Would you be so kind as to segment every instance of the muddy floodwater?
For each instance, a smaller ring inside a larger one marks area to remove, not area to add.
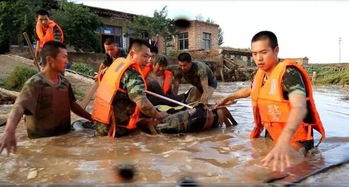
[[[250,98],[240,100],[229,109],[238,123],[237,127],[221,128],[204,132],[178,135],[150,135],[140,132],[118,139],[113,139],[106,137],[93,137],[93,131],[88,129],[74,132],[62,136],[29,140],[22,121],[17,130],[17,153],[8,156],[4,154],[0,155],[0,183],[46,183],[91,184],[96,183],[111,184],[123,182],[116,173],[115,166],[119,164],[127,163],[135,165],[136,173],[133,182],[142,184],[153,183],[173,183],[184,176],[189,176],[200,182],[219,184],[251,182],[250,183],[265,181],[272,171],[268,168],[261,165],[260,161],[272,147],[272,142],[262,138],[251,141],[248,136],[252,128],[252,112]],[[348,97],[348,93],[338,87],[315,87],[314,92],[315,101],[327,133],[327,140],[319,146],[320,153],[329,150],[349,142],[349,100],[342,99]],[[349,163],[310,178],[304,182],[349,182]],[[214,96],[214,100],[221,98],[237,89],[250,84],[246,82],[239,82],[235,83],[220,83]],[[0,108],[2,115],[7,112],[9,107],[4,105]],[[294,163],[300,162],[301,158],[293,160]],[[4,132],[4,127],[0,127],[0,134]],[[182,90],[188,89],[189,85],[185,85]]]

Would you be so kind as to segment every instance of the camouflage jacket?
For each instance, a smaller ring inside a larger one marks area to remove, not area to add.
[[[59,135],[70,131],[70,114],[71,104],[76,101],[71,85],[67,79],[60,75],[59,76],[59,81],[55,86],[44,77],[43,73],[38,73],[31,77],[24,85],[20,94],[15,103],[15,107],[20,105],[26,110],[24,111],[25,117],[25,123],[29,138],[35,138]]]

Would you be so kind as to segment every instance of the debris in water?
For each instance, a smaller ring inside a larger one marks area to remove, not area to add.
[[[29,179],[33,179],[33,178],[37,177],[38,173],[37,169],[36,171],[35,169],[35,167],[33,171],[33,169],[30,169],[30,173],[29,171],[27,178],[29,181]]]
[[[176,187],[195,187],[199,186],[198,183],[192,178],[187,176],[185,177],[184,177],[178,181]]]
[[[123,179],[128,181],[133,179],[135,175],[136,170],[134,165],[130,164],[120,164],[116,166],[116,168],[118,176],[122,178]]]

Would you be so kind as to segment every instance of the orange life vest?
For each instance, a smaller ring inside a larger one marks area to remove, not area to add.
[[[142,68],[142,74],[145,79],[146,79],[148,75],[153,69],[153,67],[151,63],[149,63],[145,65],[146,66]]]
[[[172,78],[172,72],[168,70],[165,70],[164,73],[164,78],[162,87],[164,95],[165,94],[166,94],[171,90]]]
[[[255,126],[249,137],[254,138],[258,137],[265,127],[272,138],[276,142],[287,122],[291,108],[289,101],[284,99],[282,85],[282,78],[285,72],[287,66],[292,66],[298,69],[302,76],[304,81],[307,94],[307,102],[308,112],[312,118],[311,123],[302,122],[294,134],[291,140],[291,143],[302,141],[313,140],[312,129],[317,130],[322,136],[319,143],[325,139],[325,132],[314,102],[311,83],[306,71],[296,62],[288,59],[278,63],[262,87],[265,72],[259,69],[256,74],[253,83],[251,95],[253,108]]]
[[[164,73],[164,78],[162,88],[163,93],[166,94],[171,88],[171,82],[172,76],[172,72],[168,70],[165,70]],[[145,79],[146,79],[149,74],[153,69],[153,67],[151,63],[148,63],[142,70],[142,74]]]
[[[120,87],[120,82],[125,71],[129,68],[133,68],[141,74],[140,66],[136,63],[124,58],[117,58],[107,70],[101,80],[97,89],[95,98],[93,106],[92,117],[95,120],[104,124],[112,125],[109,131],[109,136],[114,137],[116,132],[117,126],[115,119],[114,112],[112,104],[115,96],[118,92],[127,92]],[[135,110],[131,117],[126,128],[131,130],[136,128],[136,124],[138,120],[140,112],[140,108],[135,106]],[[143,76],[142,78],[145,83]]]
[[[46,42],[51,41],[55,39],[54,36],[54,30],[48,28],[52,28],[57,27],[59,31],[61,34],[61,38],[60,42],[64,43],[64,34],[60,26],[52,20],[49,20],[48,23],[49,26],[48,27],[44,27],[40,22],[37,22],[36,27],[36,33],[39,39],[38,44],[40,49],[43,47]]]

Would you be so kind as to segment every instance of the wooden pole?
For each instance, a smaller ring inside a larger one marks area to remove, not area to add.
[[[23,32],[24,39],[25,39],[28,45],[29,49],[30,52],[33,58],[33,63],[37,70],[40,72],[40,68],[39,66],[37,57],[35,55],[34,49],[27,33],[25,32]]]

